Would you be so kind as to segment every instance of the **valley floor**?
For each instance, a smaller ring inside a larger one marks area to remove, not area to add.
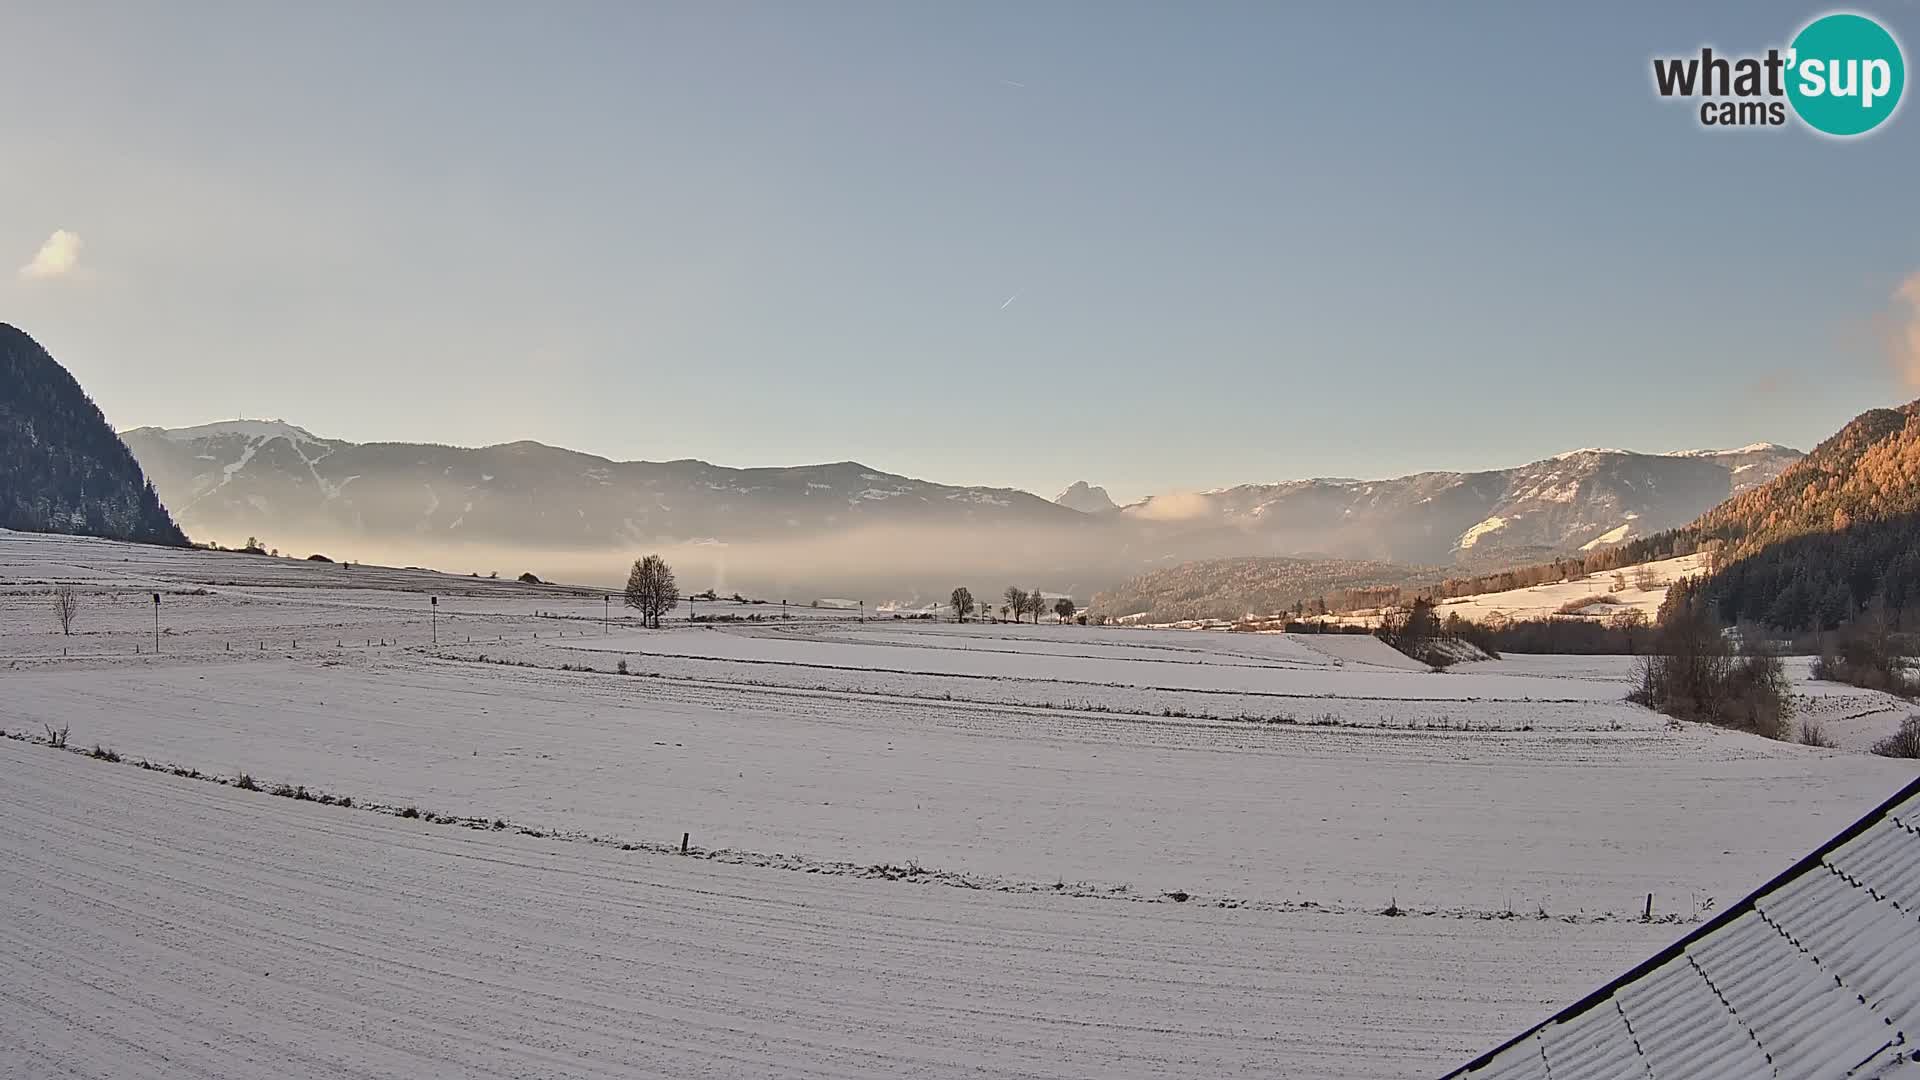
[[[844,612],[653,632],[603,622],[601,595],[399,571],[325,566],[0,533],[0,854],[0,1057],[34,1076],[883,1076],[1435,1076],[1617,974],[1813,848],[1913,776],[1912,764],[1678,724],[1625,704],[1626,659],[1517,657],[1434,676],[1366,638],[848,620]],[[1894,700],[1804,681],[1805,706],[1854,745],[1903,715]],[[231,787],[239,775],[354,799],[352,809]],[[49,591],[68,583],[83,594],[76,637],[52,627]],[[114,763],[44,746],[48,726],[121,757]],[[154,655],[151,592],[163,592],[160,652]],[[702,605],[703,614],[754,614],[750,606]],[[437,646],[423,600],[440,596]]]

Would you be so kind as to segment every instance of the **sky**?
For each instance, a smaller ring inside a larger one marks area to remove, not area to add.
[[[1920,397],[1920,119],[1911,103],[1871,137],[1841,142],[1797,127],[1717,133],[1651,89],[1650,57],[1781,45],[1823,7],[1773,3],[1568,5],[988,3],[561,3],[108,4],[30,0],[0,8],[0,318],[34,334],[122,427],[281,417],[325,437],[481,445],[528,438],[620,459],[698,458],[738,467],[854,460],[919,478],[1054,492],[1083,478],[1120,497],[1321,475],[1365,477],[1514,465],[1584,445],[1660,450],[1778,441],[1806,448],[1864,409]],[[1889,0],[1871,13],[1916,52],[1920,4]]]

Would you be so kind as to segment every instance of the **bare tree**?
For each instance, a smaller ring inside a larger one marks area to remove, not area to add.
[[[1036,588],[1026,593],[1026,610],[1033,618],[1036,626],[1047,608],[1046,600],[1040,590]]]
[[[1052,608],[1058,619],[1062,624],[1072,619],[1077,609],[1073,601],[1065,596],[1056,600]]]
[[[78,594],[72,586],[61,586],[54,592],[57,616],[63,635],[71,636],[79,605]]]
[[[950,603],[955,613],[956,621],[963,622],[975,609],[975,601],[969,589],[962,587],[957,587],[951,592]]]
[[[1007,618],[1010,611],[1010,605],[1003,603],[999,609],[1001,620],[1003,621]]]
[[[673,572],[664,559],[657,554],[650,554],[635,562],[630,572],[624,596],[624,603],[640,612],[645,626],[658,628],[663,615],[677,606],[680,597]]]
[[[1653,591],[1659,587],[1657,574],[1652,567],[1645,564],[1642,564],[1636,568],[1634,576],[1634,585],[1639,591],[1646,592]]]
[[[1010,609],[1016,623],[1027,610],[1027,592],[1015,586],[1008,586],[1003,596],[1005,603],[1003,607],[1003,613]]]

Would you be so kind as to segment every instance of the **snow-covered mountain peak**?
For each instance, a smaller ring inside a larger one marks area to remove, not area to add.
[[[305,429],[281,420],[237,419],[184,428],[150,429],[161,437],[173,442],[191,442],[196,440],[229,436],[237,436],[252,440],[265,440],[285,437],[288,441],[315,443],[322,441]]]
[[[1104,487],[1090,485],[1085,481],[1078,481],[1057,495],[1053,501],[1058,504],[1085,513],[1104,513],[1117,508]]]

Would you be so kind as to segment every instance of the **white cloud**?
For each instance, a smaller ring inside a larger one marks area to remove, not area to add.
[[[60,228],[54,232],[41,247],[32,260],[19,270],[20,276],[26,278],[55,278],[64,276],[73,271],[78,263],[82,241],[79,234]]]
[[[1189,492],[1174,492],[1155,495],[1133,511],[1139,516],[1150,520],[1171,521],[1190,521],[1211,516],[1215,510],[1213,504],[1205,495]]]
[[[1920,387],[1920,273],[1915,273],[1907,278],[1894,293],[1895,300],[1904,305],[1904,311],[1898,313],[1894,325],[1890,331],[1888,345],[1895,368],[1910,386]]]

